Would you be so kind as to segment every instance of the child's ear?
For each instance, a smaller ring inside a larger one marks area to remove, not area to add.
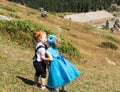
[[[42,40],[42,36],[40,36],[39,39]]]

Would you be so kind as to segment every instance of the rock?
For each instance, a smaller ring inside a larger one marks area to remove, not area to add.
[[[116,63],[108,58],[109,57],[104,58],[107,60],[105,60],[108,64],[112,65],[116,65]]]
[[[0,20],[7,20],[10,21],[14,19],[3,15],[0,15]]]

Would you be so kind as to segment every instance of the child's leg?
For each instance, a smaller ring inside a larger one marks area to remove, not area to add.
[[[63,85],[62,87],[62,91],[67,91],[66,85]]]
[[[54,88],[49,92],[59,92],[59,88]]]
[[[45,86],[46,80],[45,78],[41,78],[41,88],[42,90],[46,89],[46,84]]]
[[[41,88],[43,89],[47,88],[45,87],[46,85],[46,66],[44,62],[44,61],[40,63],[42,64],[41,68],[42,72],[41,70]]]
[[[33,63],[33,64],[35,68],[35,72],[34,79],[34,83],[37,87],[38,83],[38,80],[40,75],[39,66],[40,68],[39,63],[39,61],[38,63],[37,61]]]
[[[35,75],[34,76],[34,83],[38,83],[38,79],[39,77]]]
[[[38,82],[38,80],[39,76],[34,75],[34,82],[33,86],[39,87],[40,86]]]
[[[41,78],[41,85],[44,86],[45,86],[46,80],[46,78]]]
[[[59,92],[59,88],[55,88],[55,92]]]

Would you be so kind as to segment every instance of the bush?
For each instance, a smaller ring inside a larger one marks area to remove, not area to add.
[[[80,58],[81,54],[78,48],[71,43],[65,39],[63,38],[65,37],[61,36],[61,45],[59,49],[62,53],[66,53],[68,55],[73,58],[74,57],[76,59],[78,59],[79,56]]]
[[[98,46],[104,48],[109,48],[115,50],[119,49],[118,48],[117,46],[110,42],[103,42]]]
[[[33,32],[37,29],[41,29],[45,31],[46,31],[47,34],[53,34],[53,33],[52,31],[47,29],[43,26],[31,20],[18,20],[10,21],[4,20],[0,20],[0,31],[1,29],[0,33],[1,32],[0,34],[4,34],[7,38],[8,35],[12,40],[16,41],[21,45],[23,45],[29,47],[33,47],[33,43],[34,45],[33,40],[33,36],[32,38]]]
[[[33,48],[34,44],[33,36],[32,36],[34,31],[37,29],[41,29],[45,31],[48,34],[46,35],[53,34],[57,34],[55,33],[41,25],[31,20],[18,20],[10,21],[4,20],[0,20],[0,35],[4,35],[6,37],[10,37],[11,40],[12,38],[12,40],[17,42],[21,45],[26,47],[30,47]],[[80,52],[79,51],[73,44],[68,41],[64,39],[65,38],[61,36],[60,38],[62,39],[62,46],[59,48],[61,52],[70,56],[71,57],[76,57],[80,56]]]

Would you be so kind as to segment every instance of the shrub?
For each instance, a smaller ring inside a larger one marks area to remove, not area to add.
[[[119,49],[118,48],[117,46],[110,42],[103,42],[99,45],[97,46],[104,48],[109,48],[115,50]]]
[[[65,39],[63,38],[65,37],[61,36],[61,47],[60,45],[59,49],[62,53],[66,53],[68,55],[73,58],[74,57],[76,59],[78,59],[79,56],[80,58],[81,54],[78,48],[71,43]]]
[[[47,29],[43,26],[31,20],[18,20],[10,21],[4,20],[0,20],[0,31],[2,35],[3,33],[6,37],[9,36],[10,36],[11,39],[18,42],[19,44],[30,47],[33,47],[33,41],[32,43],[33,39],[32,36],[33,32],[37,29],[41,29],[45,31],[46,31],[47,34],[53,34],[53,33],[52,31]]]
[[[0,36],[1,34],[4,35],[6,37],[10,37],[10,39],[12,39],[14,41],[18,42],[20,45],[28,47],[32,47],[32,49],[34,45],[33,36],[32,38],[33,33],[36,29],[40,29],[44,30],[47,34],[47,35],[52,34],[57,34],[55,33],[41,25],[31,20],[18,20],[10,21],[4,20],[0,20]],[[68,41],[64,39],[65,38],[61,36],[60,38],[62,39],[62,44],[60,48],[59,48],[61,52],[70,56],[71,57],[76,57],[80,56],[80,52],[79,51],[73,44]]]

